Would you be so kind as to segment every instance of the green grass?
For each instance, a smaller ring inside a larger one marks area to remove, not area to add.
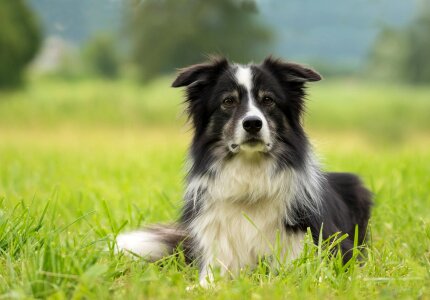
[[[184,120],[181,103],[182,90],[170,88],[172,77],[164,77],[145,86],[138,86],[134,82],[126,80],[115,82],[96,80],[86,80],[75,82],[56,80],[37,80],[19,92],[0,92],[0,126],[48,126],[71,123],[86,126],[98,125],[111,126],[146,126],[151,125],[176,126]],[[331,130],[358,131],[377,138],[396,139],[416,131],[430,132],[430,123],[428,115],[430,111],[430,87],[422,87],[366,84],[354,81],[324,81],[310,84],[309,92],[310,96],[307,123],[312,128]]]
[[[234,280],[217,279],[216,289],[186,291],[186,287],[196,283],[197,269],[184,264],[180,255],[155,264],[112,253],[112,240],[118,232],[155,222],[169,221],[177,217],[181,202],[184,157],[190,136],[180,116],[180,92],[168,88],[169,79],[162,79],[146,87],[139,87],[130,82],[113,82],[89,81],[70,83],[54,81],[35,81],[22,91],[0,94],[0,299],[19,298],[162,299],[171,298],[267,299],[276,298],[303,299],[413,298],[430,299],[430,128],[430,119],[425,117],[430,113],[430,88],[391,87],[355,83],[327,82],[312,88],[307,124],[326,168],[335,171],[346,170],[359,173],[375,194],[375,204],[371,220],[370,243],[366,258],[360,262],[356,261],[347,269],[341,266],[338,259],[327,259],[327,251],[308,243],[305,253],[293,264],[283,266],[277,275],[268,271],[263,261],[255,271],[242,274]]]

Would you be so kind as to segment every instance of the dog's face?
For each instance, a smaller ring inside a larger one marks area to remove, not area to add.
[[[207,63],[195,65],[182,70],[171,86],[176,87],[187,86],[187,94],[188,112],[195,128],[195,137],[193,146],[199,148],[198,151],[206,150],[207,155],[229,156],[242,155],[267,155],[284,152],[287,154],[297,148],[295,143],[299,143],[303,132],[300,119],[303,110],[304,84],[309,81],[317,81],[322,78],[314,71],[299,65],[268,58],[261,64],[241,65],[228,63],[225,59],[213,60]]]

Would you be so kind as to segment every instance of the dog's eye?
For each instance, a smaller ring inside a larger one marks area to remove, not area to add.
[[[223,106],[227,108],[235,106],[236,103],[235,98],[231,97],[227,97],[223,99],[222,104]]]
[[[275,103],[274,102],[273,98],[272,98],[268,96],[264,96],[261,101],[264,106],[271,106]]]

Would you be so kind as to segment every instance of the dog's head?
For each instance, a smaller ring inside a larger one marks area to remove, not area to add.
[[[195,129],[195,135],[192,147],[192,154],[196,155],[204,153],[206,160],[221,156],[230,157],[238,155],[265,155],[278,154],[290,165],[294,164],[295,156],[300,155],[306,141],[301,124],[301,118],[304,108],[304,88],[306,83],[320,80],[321,76],[311,69],[298,64],[287,62],[269,57],[260,64],[241,65],[230,63],[224,58],[213,59],[208,62],[191,66],[181,70],[172,85],[174,87],[186,87],[188,112]]]

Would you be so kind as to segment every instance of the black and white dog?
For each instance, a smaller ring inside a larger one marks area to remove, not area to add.
[[[260,64],[241,65],[229,63],[226,59],[216,59],[181,70],[172,87],[186,87],[187,110],[194,128],[194,135],[189,154],[189,170],[181,219],[171,226],[156,226],[118,236],[117,245],[119,249],[130,251],[153,261],[173,252],[178,245],[182,243],[187,258],[197,261],[200,267],[200,281],[203,286],[213,279],[212,268],[219,268],[221,273],[235,274],[244,267],[251,267],[258,262],[259,257],[268,257],[277,253],[282,261],[290,261],[301,253],[305,233],[309,227],[316,243],[321,232],[323,239],[339,232],[348,234],[348,238],[342,241],[340,248],[345,262],[350,259],[357,226],[359,245],[364,242],[371,206],[371,193],[364,187],[357,176],[347,173],[326,173],[321,170],[302,126],[306,82],[320,81],[320,75],[309,68],[269,57]]]

